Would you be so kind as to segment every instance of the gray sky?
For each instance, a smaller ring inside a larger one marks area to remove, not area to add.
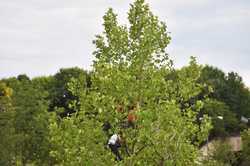
[[[85,69],[90,69],[94,47],[92,43],[94,36],[102,31],[102,17],[109,6],[113,7],[119,18],[122,24],[126,23],[126,13],[132,0],[93,0],[89,1],[79,0],[0,0],[0,78],[19,75],[18,74],[25,73],[30,76],[35,76],[53,74],[63,67],[69,67],[78,66]],[[244,0],[147,0],[154,14],[159,16],[162,21],[166,22],[172,38],[168,51],[170,55],[175,61],[175,66],[179,67],[187,64],[190,56],[196,56],[200,64],[210,64],[218,67],[227,72],[232,71],[238,72],[243,78],[246,84],[250,87],[250,49],[249,45],[250,41],[250,0]]]

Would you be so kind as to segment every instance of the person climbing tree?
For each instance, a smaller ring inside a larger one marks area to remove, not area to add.
[[[112,152],[116,156],[116,160],[119,161],[123,160],[122,159],[122,158],[119,152],[119,148],[121,147],[121,139],[119,135],[117,134],[113,134],[110,138],[108,142],[108,145]]]
[[[134,105],[129,108],[129,112],[127,118],[128,123],[128,127],[130,127],[134,128],[135,126],[135,122],[137,119],[136,112],[135,114],[136,110],[136,106]]]

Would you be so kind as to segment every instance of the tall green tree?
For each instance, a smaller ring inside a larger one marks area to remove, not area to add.
[[[126,139],[129,155],[126,162],[133,164],[137,162],[141,164],[165,164],[169,163],[180,165],[184,163],[194,163],[197,156],[196,147],[191,144],[193,135],[199,130],[200,133],[205,135],[207,128],[206,123],[202,123],[201,128],[195,122],[197,114],[202,106],[202,101],[196,101],[191,105],[186,106],[182,111],[177,96],[167,97],[172,90],[173,81],[164,79],[166,75],[172,71],[172,63],[169,59],[166,52],[166,48],[170,41],[170,38],[165,23],[161,22],[150,10],[148,5],[142,0],[137,0],[131,7],[128,14],[129,26],[120,26],[117,21],[117,16],[110,8],[104,17],[104,33],[101,35],[97,35],[95,42],[97,49],[95,53],[96,59],[94,66],[93,88],[98,89],[97,91],[93,91],[99,101],[97,106],[98,116],[102,121],[109,121],[112,125],[115,131],[119,130],[123,132]],[[180,93],[178,97],[187,100],[200,93],[202,86],[195,83],[199,77],[200,69],[193,58],[189,66],[180,71],[180,84]],[[134,106],[135,115],[137,118],[134,129],[123,127],[122,124],[127,123],[127,116],[131,113],[130,106]],[[121,112],[116,111],[117,105],[122,105],[123,108]],[[193,155],[187,154],[188,150]],[[199,136],[198,140],[202,139]]]
[[[236,73],[234,72],[229,72],[227,76],[227,96],[225,96],[225,101],[230,107],[234,113],[236,113],[239,118],[242,116],[250,116],[250,95],[250,91],[248,90],[243,82],[242,78]]]
[[[230,111],[237,115],[237,116],[239,120],[241,116],[249,116],[250,110],[249,111],[250,92],[249,90],[244,83],[242,79],[237,73],[233,72],[231,72],[227,74],[225,73],[221,70],[217,68],[210,66],[204,66],[202,70],[201,79],[200,77],[200,82],[205,83],[213,88],[213,93],[210,94],[210,97],[219,101],[223,102],[228,106],[229,106]]]
[[[48,104],[46,98],[48,94],[46,91],[40,91],[34,87],[31,80],[27,79],[22,79],[20,80],[12,81],[15,90],[13,94],[13,105],[15,112],[14,119],[14,125],[16,138],[15,143],[15,161],[17,165],[19,163],[23,165],[34,163],[32,164],[41,165],[43,162],[44,164],[48,161],[49,153],[49,145],[48,136],[49,132],[48,127],[48,112],[47,114]]]
[[[180,71],[180,91],[178,98],[174,95],[169,95],[173,90],[173,80],[166,80],[165,76],[173,71],[172,62],[168,57],[166,52],[166,48],[170,41],[170,37],[165,24],[158,19],[150,10],[148,5],[142,0],[136,0],[130,7],[128,14],[129,26],[122,26],[118,24],[117,16],[112,9],[109,9],[103,18],[104,32],[96,37],[94,41],[96,48],[94,54],[96,58],[94,62],[91,83],[91,89],[87,94],[80,109],[82,110],[78,117],[82,120],[73,120],[74,126],[78,128],[72,135],[76,135],[63,141],[59,139],[56,147],[54,147],[53,153],[58,163],[73,162],[79,165],[84,164],[77,159],[73,157],[76,153],[82,157],[81,161],[86,160],[88,164],[92,165],[96,163],[95,159],[85,157],[95,154],[97,159],[103,159],[102,162],[105,166],[106,159],[110,157],[111,152],[103,146],[99,146],[100,144],[105,145],[104,138],[109,139],[102,130],[102,124],[108,122],[112,125],[111,133],[122,132],[123,142],[122,155],[124,159],[120,164],[129,165],[195,165],[198,158],[198,147],[196,143],[192,145],[193,136],[198,134],[197,138],[197,142],[201,142],[207,136],[210,124],[207,118],[203,119],[199,125],[196,121],[197,117],[203,104],[202,100],[197,100],[184,108],[180,108],[180,98],[184,100],[189,100],[201,92],[203,86],[197,83],[201,69],[194,59],[192,59],[189,66]],[[98,136],[92,138],[90,143],[83,142],[78,140],[84,136],[89,137],[88,128],[94,128]],[[52,140],[63,134],[60,130],[64,127],[55,125],[52,131]],[[81,155],[80,151],[74,152],[76,150],[63,142],[71,141],[73,148],[76,141],[82,149],[82,153],[88,155]],[[74,82],[71,86],[71,91],[76,91]],[[67,159],[63,160],[61,155],[66,153]],[[59,149],[64,150],[61,154]],[[80,129],[86,132],[81,133]],[[68,147],[66,152],[64,147]],[[110,161],[114,162],[111,157]]]
[[[212,88],[212,93],[209,94],[209,96],[212,100],[206,102],[206,105],[203,111],[211,115],[216,115],[215,114],[224,116],[222,121],[215,117],[211,117],[213,118],[214,129],[211,134],[215,136],[219,136],[224,135],[235,133],[245,128],[245,125],[241,124],[240,121],[241,116],[248,117],[250,112],[249,108],[250,98],[250,92],[243,82],[241,77],[237,73],[231,72],[227,74],[221,70],[217,68],[210,66],[204,66],[202,69],[201,77],[199,78],[199,82],[207,85],[207,86]],[[218,132],[214,131],[218,129]]]

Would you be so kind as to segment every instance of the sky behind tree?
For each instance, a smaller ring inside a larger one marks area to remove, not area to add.
[[[32,77],[42,75],[47,75],[56,73],[61,68],[77,66],[86,69],[91,69],[91,65],[93,58],[92,52],[96,49],[92,43],[94,36],[102,31],[102,18],[108,7],[112,7],[118,15],[119,20],[122,24],[126,24],[127,13],[131,0],[93,0],[89,1],[75,0],[14,0],[8,1],[0,0],[0,78],[19,75],[25,73]],[[147,0],[154,14],[167,24],[169,32],[171,32],[172,41],[168,48],[169,55],[174,61],[176,67],[180,67],[187,64],[190,56],[196,56],[199,63],[213,65],[222,69],[226,72],[233,71],[237,72],[242,76],[245,83],[250,87],[250,49],[249,45],[250,41],[250,0],[191,0],[187,1],[181,0]]]

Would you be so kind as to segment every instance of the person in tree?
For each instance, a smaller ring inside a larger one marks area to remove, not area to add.
[[[108,142],[108,145],[112,152],[116,157],[117,162],[118,161],[121,161],[122,159],[121,155],[120,154],[119,149],[121,146],[121,138],[119,134],[113,134],[110,138]]]
[[[134,105],[129,108],[129,112],[127,118],[128,123],[128,127],[130,127],[134,128],[135,126],[135,122],[137,119],[136,112],[135,114],[136,110],[136,106]]]

